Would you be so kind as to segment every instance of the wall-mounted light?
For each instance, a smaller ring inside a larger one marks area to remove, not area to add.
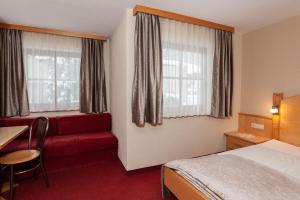
[[[278,106],[272,106],[271,110],[270,108],[270,113],[274,114],[274,115],[279,113],[279,111]]]

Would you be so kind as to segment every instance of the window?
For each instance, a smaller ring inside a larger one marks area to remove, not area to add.
[[[182,109],[186,110],[186,112],[191,113],[199,107],[203,110],[203,108],[206,104],[206,100],[201,93],[206,93],[207,77],[205,76],[207,68],[205,67],[207,64],[207,55],[205,47],[199,52],[193,51],[193,48],[185,48],[185,51],[181,51],[180,48],[172,47],[174,48],[163,48],[163,82],[164,106],[169,110],[178,111]],[[167,46],[172,46],[170,45],[164,45]],[[193,62],[189,62],[192,60]]]
[[[213,35],[210,29],[205,28],[175,21],[162,19],[162,26],[163,66],[163,89],[164,117],[177,117],[201,115],[206,115],[210,114],[212,86],[212,70],[213,46],[212,39]]]
[[[27,79],[28,92],[30,109],[31,112],[53,111],[72,110],[79,110],[79,83],[80,77],[81,43],[80,39],[42,34],[30,33],[24,33],[24,56]]]

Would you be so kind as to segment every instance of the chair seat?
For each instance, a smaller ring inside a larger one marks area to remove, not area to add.
[[[0,164],[7,165],[11,165],[18,164],[26,162],[33,160],[39,156],[40,156],[40,151],[36,150],[21,150],[17,151],[14,152],[10,153],[9,153],[1,157],[0,158]]]

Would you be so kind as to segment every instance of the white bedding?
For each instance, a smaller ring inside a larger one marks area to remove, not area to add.
[[[298,147],[276,140],[270,140],[270,141],[257,145],[247,147],[229,151],[218,154],[221,155],[227,155],[225,154],[235,155],[247,159],[257,162],[263,165],[278,171],[289,176],[296,178],[300,181],[300,147]]]
[[[211,199],[215,200],[220,199],[225,200],[230,199],[247,199],[251,200],[255,199],[259,200],[264,199],[268,199],[272,200],[277,199],[300,199],[300,148],[295,146],[291,145],[276,140],[272,140],[261,144],[248,147],[225,152],[215,155],[202,157],[191,159],[175,160],[165,165],[174,169],[193,184],[197,188]]]

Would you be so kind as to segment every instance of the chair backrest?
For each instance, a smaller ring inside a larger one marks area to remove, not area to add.
[[[34,149],[32,148],[42,151],[44,147],[44,145],[45,139],[48,131],[49,123],[49,119],[46,117],[39,117],[35,119],[34,119],[30,127],[29,140],[29,149]],[[34,148],[32,143],[33,133],[35,135],[35,139],[36,141],[35,146]]]

